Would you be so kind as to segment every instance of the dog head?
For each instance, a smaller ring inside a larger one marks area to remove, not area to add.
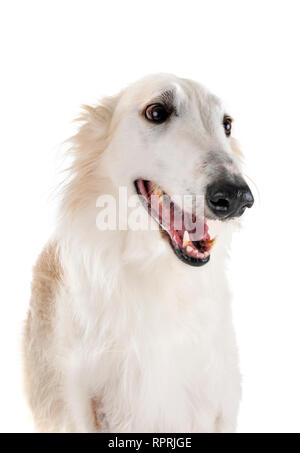
[[[226,221],[242,215],[246,208],[250,208],[254,201],[252,194],[241,173],[239,152],[231,136],[232,119],[218,98],[195,82],[168,75],[157,75],[145,78],[124,91],[115,109],[113,123],[115,130],[113,141],[113,148],[117,154],[119,172],[116,179],[116,183],[134,187],[151,216],[157,221],[165,232],[176,255],[187,264],[199,266],[208,262],[213,241],[208,232],[208,220]],[[184,197],[190,201],[184,203]]]
[[[210,237],[209,228],[213,222],[223,222],[242,215],[246,208],[250,208],[254,201],[252,194],[242,175],[240,154],[231,136],[232,119],[218,98],[196,82],[175,77],[171,75],[161,74],[145,78],[129,87],[116,97],[106,101],[105,105],[95,109],[92,117],[101,119],[101,123],[106,125],[105,135],[109,138],[103,156],[109,176],[115,187],[125,186],[132,192],[137,193],[148,212],[159,224],[177,257],[189,265],[200,266],[208,262],[214,239]],[[89,130],[88,134],[96,136],[95,127],[93,131]]]

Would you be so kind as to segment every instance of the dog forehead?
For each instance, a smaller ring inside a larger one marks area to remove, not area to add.
[[[131,104],[141,106],[164,97],[170,99],[168,100],[176,103],[184,100],[186,96],[185,92],[180,83],[180,79],[175,76],[170,75],[158,74],[160,75],[148,76],[138,81],[131,85],[124,91],[123,102],[125,104]]]
[[[207,116],[211,116],[214,111],[219,111],[223,108],[222,103],[219,98],[210,92],[202,85],[192,80],[180,78],[169,74],[158,74],[143,78],[128,87],[123,93],[122,106],[124,108],[131,106],[136,106],[141,109],[149,103],[163,100],[167,98],[169,102],[173,102],[174,106],[179,110],[183,105],[187,108],[193,108],[201,111]]]

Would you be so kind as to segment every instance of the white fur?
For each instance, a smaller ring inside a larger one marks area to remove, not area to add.
[[[216,238],[209,263],[197,269],[180,262],[158,231],[99,231],[96,226],[97,209],[96,200],[101,193],[117,194],[119,185],[127,186],[130,193],[134,193],[133,179],[140,177],[158,182],[168,194],[203,193],[209,175],[202,164],[208,152],[215,152],[218,162],[228,155],[232,160],[230,171],[240,173],[239,163],[222,128],[223,107],[219,100],[195,83],[167,75],[150,76],[131,86],[116,97],[106,101],[106,109],[97,108],[83,119],[87,138],[75,139],[75,160],[82,159],[98,147],[99,153],[80,199],[80,208],[71,213],[70,202],[76,195],[76,182],[71,179],[62,203],[60,220],[55,236],[58,241],[64,280],[56,297],[54,328],[46,351],[47,359],[60,378],[55,391],[59,393],[64,407],[60,414],[60,429],[65,431],[96,432],[90,404],[92,398],[99,398],[98,412],[102,431],[117,432],[226,432],[235,431],[240,392],[240,377],[225,268],[232,227],[232,222],[208,221],[211,236]],[[177,108],[182,112],[164,133],[150,128],[140,113],[157,92],[169,87],[176,89]],[[49,390],[45,404],[49,408],[54,395]]]

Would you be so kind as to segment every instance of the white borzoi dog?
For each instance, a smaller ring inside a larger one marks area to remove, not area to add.
[[[72,141],[73,160],[70,179],[64,189],[56,232],[41,254],[34,269],[31,304],[25,331],[24,346],[26,389],[38,431],[89,432],[230,432],[235,430],[240,394],[240,374],[225,271],[227,253],[234,222],[253,202],[251,191],[242,177],[240,152],[231,136],[232,119],[217,98],[197,83],[170,75],[159,74],[145,78],[124,90],[117,96],[106,98],[97,107],[85,107],[79,131]],[[148,221],[151,228],[118,227],[99,228],[99,196],[106,195],[119,202],[119,187],[127,188],[128,195],[138,198],[139,221]],[[189,209],[181,209],[175,200],[187,194],[193,199]],[[194,227],[175,228],[174,217],[191,220]],[[162,208],[166,203],[169,208],[169,222],[162,217]],[[201,225],[201,234],[192,238],[196,225]],[[159,200],[152,210],[152,195]]]

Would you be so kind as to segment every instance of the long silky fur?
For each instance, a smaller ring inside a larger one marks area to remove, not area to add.
[[[210,223],[211,233],[217,237],[210,262],[202,268],[194,269],[178,261],[167,243],[157,231],[100,231],[96,226],[97,209],[96,200],[100,194],[117,195],[118,188],[111,176],[118,168],[119,162],[112,150],[118,145],[115,136],[121,116],[119,104],[122,94],[104,99],[98,107],[85,107],[80,119],[81,125],[77,134],[72,140],[72,162],[69,179],[64,188],[57,229],[34,271],[32,300],[24,340],[24,351],[26,375],[26,389],[38,431],[97,432],[226,432],[235,430],[237,412],[240,396],[240,379],[234,334],[231,320],[230,297],[225,274],[226,261],[232,228],[231,224]]]

